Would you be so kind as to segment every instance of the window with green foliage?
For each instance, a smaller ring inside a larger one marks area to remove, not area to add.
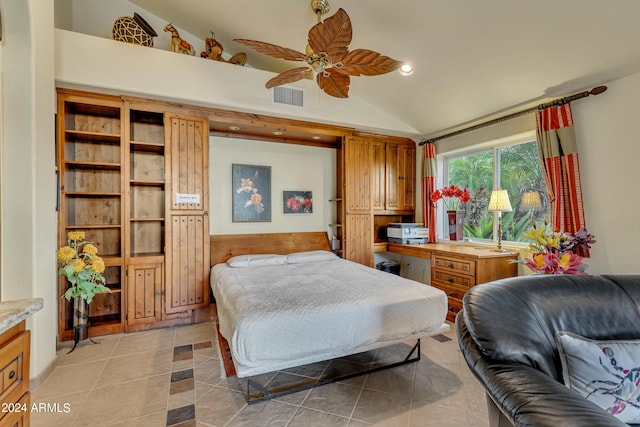
[[[521,234],[530,227],[532,219],[540,221],[549,215],[549,205],[536,140],[527,142],[490,148],[482,151],[474,151],[445,158],[446,185],[456,185],[462,188],[469,188],[471,195],[471,201],[465,205],[464,237],[475,240],[482,239],[494,239],[497,232],[497,213],[488,212],[487,208],[492,190],[496,188],[507,189],[513,211],[502,214],[503,226],[502,241],[525,241]]]

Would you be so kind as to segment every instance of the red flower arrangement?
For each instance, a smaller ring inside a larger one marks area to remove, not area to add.
[[[460,204],[466,203],[470,201],[471,197],[469,189],[467,188],[462,189],[455,185],[450,185],[452,186],[445,187],[440,190],[436,189],[431,195],[431,200],[434,204],[441,199],[443,199],[445,204],[446,210],[458,210]]]

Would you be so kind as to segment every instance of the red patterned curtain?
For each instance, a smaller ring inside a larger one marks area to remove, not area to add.
[[[550,220],[553,231],[573,233],[586,226],[585,224],[579,162],[570,102],[560,106],[554,106],[536,111],[537,125],[537,140],[543,167],[545,181],[550,202],[551,216]]]
[[[435,181],[437,172],[436,155],[436,150],[435,143],[427,142],[424,146],[422,160],[422,212],[424,225],[429,228],[429,242],[434,244],[437,240],[436,231],[436,208],[431,199],[431,195],[435,189]]]

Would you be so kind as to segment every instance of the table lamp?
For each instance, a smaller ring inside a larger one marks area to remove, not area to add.
[[[523,194],[521,202],[521,208],[526,209],[533,211],[538,210],[542,208],[542,204],[539,192],[535,191],[528,191]]]
[[[512,211],[512,209],[507,191],[507,190],[498,189],[494,189],[492,192],[487,210],[490,212],[498,212],[498,242],[496,251],[503,252],[501,240],[502,238],[502,212],[508,212]]]

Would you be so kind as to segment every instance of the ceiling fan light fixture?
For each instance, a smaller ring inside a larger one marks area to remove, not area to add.
[[[413,67],[409,64],[403,64],[399,69],[400,74],[405,75],[403,76],[408,76],[412,75],[414,71]]]
[[[320,22],[321,18],[321,16],[329,12],[330,8],[330,6],[328,0],[311,0],[311,7],[313,11],[318,17],[318,22]]]
[[[317,74],[322,72],[331,65],[331,60],[324,51],[319,54],[315,54],[309,55],[307,59],[307,63],[311,66],[312,70]]]

